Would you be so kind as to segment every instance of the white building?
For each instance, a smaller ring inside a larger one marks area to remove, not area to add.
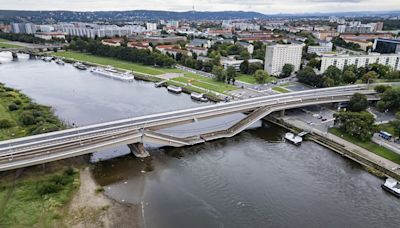
[[[227,58],[221,58],[220,63],[224,68],[225,69],[231,67],[235,68],[236,71],[240,71],[240,65],[245,61],[243,60],[239,60]],[[250,59],[248,60],[249,64],[256,63],[258,63],[263,64],[263,60],[259,59]]]
[[[46,40],[50,40],[54,38],[59,39],[65,39],[65,34],[61,32],[38,32],[33,36]]]
[[[309,46],[307,52],[310,53],[315,53],[319,55],[320,54],[326,52],[331,52],[333,48],[333,43],[329,42],[320,42],[318,46]]]
[[[355,65],[358,67],[365,67],[371,64],[376,63],[382,64],[390,67],[396,70],[400,70],[400,54],[387,54],[371,53],[368,55],[356,55],[352,56],[348,55],[326,55],[321,58],[321,73],[325,72],[328,67],[333,65],[342,70],[346,66],[351,65]]]
[[[282,71],[283,66],[286,64],[292,64],[294,67],[294,71],[299,71],[301,63],[302,51],[304,44],[285,44],[287,45],[279,44],[274,45],[266,47],[265,70],[271,75],[279,75]]]
[[[173,27],[178,28],[179,26],[179,21],[175,21],[171,20],[173,21],[168,21],[167,24],[168,27]]]
[[[146,23],[146,27],[147,31],[156,31],[157,29],[157,24],[155,23]]]

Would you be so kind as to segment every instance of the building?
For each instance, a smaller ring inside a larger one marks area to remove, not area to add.
[[[152,48],[147,41],[132,41],[127,43],[127,47],[139,49],[147,49],[151,51],[152,51]]]
[[[292,64],[294,67],[294,71],[299,71],[301,63],[302,51],[304,44],[273,44],[275,45],[267,46],[266,49],[265,66],[265,70],[271,75],[277,75],[281,74],[283,66],[286,64]]]
[[[332,40],[332,37],[335,37],[339,35],[339,33],[335,31],[331,30],[328,30],[324,31],[320,31],[311,33],[317,38],[317,39],[325,41],[329,41]]]
[[[184,36],[152,36],[147,38],[148,42],[154,44],[154,45],[161,44],[175,44],[179,42],[180,41],[185,41],[188,39]]]
[[[167,27],[171,27],[178,28],[179,26],[179,21],[172,20],[167,22]]]
[[[222,58],[220,59],[220,63],[224,68],[225,69],[231,67],[235,68],[236,71],[240,71],[240,65],[245,61],[243,60],[239,60],[228,58]],[[261,65],[263,64],[263,60],[259,59],[250,59],[248,60],[249,64],[260,63]]]
[[[307,53],[315,53],[319,55],[319,54],[327,52],[331,52],[333,48],[333,43],[329,42],[326,42],[320,41],[318,46],[309,46],[307,50]]]
[[[370,41],[366,40],[350,39],[343,39],[346,43],[350,43],[348,42],[354,43],[359,45],[361,50],[366,51],[370,49],[373,45],[374,44]]]
[[[197,55],[198,56],[207,56],[208,50],[207,48],[199,47],[187,47],[187,50]]]
[[[104,39],[101,41],[103,45],[113,46],[117,47],[115,46],[121,46],[121,44],[123,41],[123,39],[121,38],[113,38],[109,39]]]
[[[50,40],[54,38],[55,39],[65,39],[65,34],[61,32],[37,32],[34,36],[38,38],[40,38],[46,40]]]
[[[376,52],[383,54],[399,54],[400,52],[400,39],[375,39],[373,46],[373,51]]]
[[[353,21],[355,22],[351,22],[346,25],[339,25],[337,29],[338,32],[341,33],[370,33],[380,31],[382,31],[383,27],[383,23],[381,22],[365,24],[362,24],[362,23],[358,21]]]
[[[245,48],[246,48],[247,51],[251,54],[253,54],[254,50],[254,46],[252,44],[245,42],[237,42],[237,44]]]
[[[187,43],[187,47],[199,47],[208,48],[212,46],[213,42],[209,41],[211,40],[203,39],[193,39],[188,45]]]
[[[328,67],[333,65],[342,70],[343,70],[345,66],[352,65],[359,67],[366,67],[371,64],[376,63],[385,65],[390,67],[396,70],[400,70],[400,54],[387,54],[371,53],[368,55],[353,55],[355,56],[347,55],[326,55],[321,58],[321,73],[325,72]]]
[[[147,31],[153,31],[157,30],[157,24],[155,23],[146,23],[146,27]]]
[[[340,34],[340,37],[343,39],[360,40],[364,40],[364,41],[376,39],[380,38],[391,39],[393,38],[393,34],[391,33],[361,33],[357,34],[351,33],[343,33],[345,34]]]

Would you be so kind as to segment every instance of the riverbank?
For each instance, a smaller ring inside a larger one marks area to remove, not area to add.
[[[325,133],[317,129],[305,126],[302,122],[292,119],[284,118],[286,119],[279,119],[271,117],[267,117],[264,119],[287,129],[295,133],[299,133],[304,130],[310,132],[312,136],[308,136],[309,139],[353,161],[363,166],[369,172],[379,177],[389,176],[394,178],[400,180],[399,164],[396,163],[367,150],[359,146],[345,140],[333,134],[329,133]]]
[[[104,190],[94,181],[89,166],[80,170],[80,187],[72,199],[67,210],[68,216],[65,223],[70,227],[83,227],[87,228],[108,227],[139,227],[140,221],[139,222],[140,214],[140,206],[136,205],[119,203],[109,198],[103,194]]]
[[[53,56],[64,58],[65,61],[71,63],[78,61],[90,66],[102,66],[100,67],[112,66],[119,70],[124,71],[133,72],[135,79],[155,82],[166,81],[165,85],[174,85],[182,87],[186,93],[196,92],[205,94],[211,101],[221,101],[225,96],[229,96],[227,92],[238,89],[240,89],[235,86],[213,80],[213,79],[192,73],[186,72],[182,70],[174,68],[158,68],[139,64],[107,57],[96,56],[84,53],[69,51],[63,51],[50,54]],[[176,74],[172,78],[168,74]]]
[[[20,91],[7,87],[0,83],[0,140],[4,140],[21,137],[54,131],[65,129],[66,125],[54,115],[53,111],[50,107],[38,104],[34,102],[27,96],[21,93]]]

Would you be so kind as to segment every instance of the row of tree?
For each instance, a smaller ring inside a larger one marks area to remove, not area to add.
[[[312,67],[307,66],[298,72],[298,77],[299,81],[305,84],[315,87],[329,87],[348,84],[354,84],[358,79],[365,83],[373,83],[377,79],[396,80],[400,80],[400,72],[398,71],[392,70],[387,66],[380,64],[371,64],[366,67],[360,67],[358,68],[354,65],[350,65],[346,66],[342,71],[335,66],[329,66],[325,72],[321,75],[317,75]]]
[[[104,45],[98,40],[86,39],[82,39],[78,38],[71,41],[70,46],[69,44],[68,49],[78,51],[90,53],[94,55],[109,57],[115,58],[132,62],[139,63],[147,65],[154,65],[162,67],[172,67],[176,62],[174,59],[167,55],[165,55],[156,50],[152,51],[145,49],[139,49],[124,47],[123,46],[117,47],[110,46]]]
[[[18,41],[28,43],[42,44],[47,43],[62,43],[66,41],[62,39],[45,40],[34,36],[35,35],[29,34],[12,33],[8,33],[0,32],[0,38],[13,41]]]

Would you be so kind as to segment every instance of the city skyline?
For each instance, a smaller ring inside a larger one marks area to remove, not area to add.
[[[6,10],[58,10],[81,11],[103,11],[114,10],[118,11],[133,10],[155,10],[178,11],[189,11],[194,9],[197,11],[253,11],[267,14],[290,13],[294,14],[297,13],[337,12],[362,11],[387,11],[400,10],[397,0],[384,0],[380,1],[366,0],[351,0],[347,1],[343,0],[283,0],[279,1],[273,0],[250,0],[246,1],[232,0],[218,0],[214,1],[208,0],[203,0],[189,1],[179,0],[172,3],[168,3],[162,0],[149,0],[138,4],[134,2],[128,2],[121,0],[116,0],[112,1],[106,0],[87,0],[83,1],[73,0],[68,1],[64,0],[56,2],[49,0],[20,0],[14,1],[4,0],[0,0],[1,9]]]

